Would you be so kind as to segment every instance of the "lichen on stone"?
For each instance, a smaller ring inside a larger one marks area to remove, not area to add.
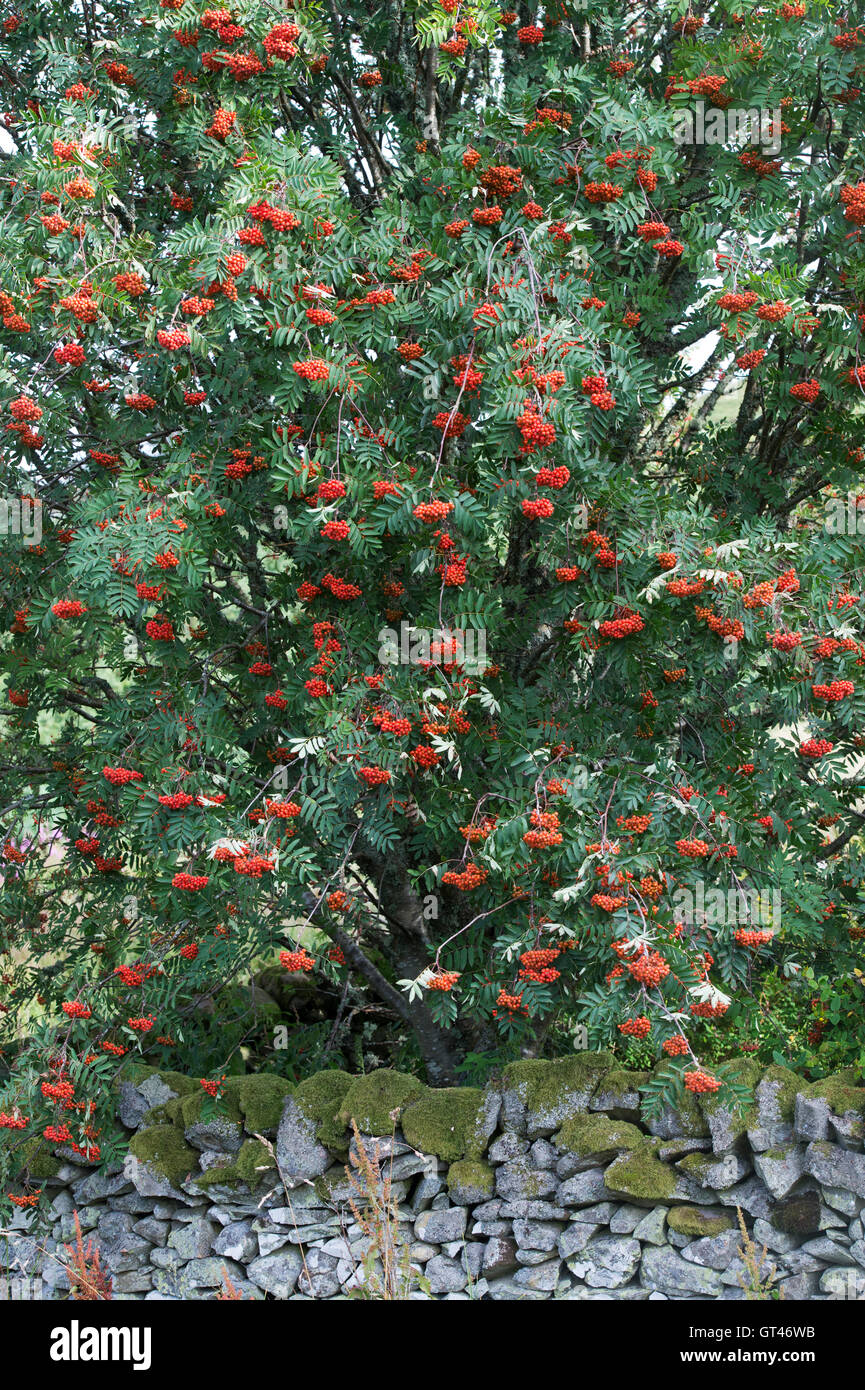
[[[850,1112],[865,1115],[865,1088],[853,1086],[848,1080],[852,1069],[830,1076],[807,1087],[808,1098],[822,1098],[827,1101],[832,1112],[838,1116]],[[807,1090],[804,1086],[800,1085],[800,1090]]]
[[[198,1154],[186,1142],[182,1132],[176,1125],[155,1125],[134,1134],[129,1141],[129,1151],[141,1162],[147,1165],[167,1179],[175,1188],[198,1167]]]
[[[415,1149],[425,1154],[433,1154],[449,1163],[462,1158],[470,1151],[475,1134],[477,1119],[484,1093],[479,1088],[455,1087],[429,1091],[419,1099],[406,1106],[399,1120],[406,1141]]]
[[[382,1067],[365,1076],[353,1078],[344,1096],[337,1117],[346,1126],[354,1120],[361,1132],[380,1137],[391,1133],[400,1114],[406,1107],[426,1093],[427,1088],[413,1075]]]

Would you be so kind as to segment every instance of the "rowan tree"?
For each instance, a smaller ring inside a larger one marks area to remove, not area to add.
[[[485,0],[204,4],[202,0],[55,0],[5,13],[0,56],[4,88],[0,381],[3,535],[2,999],[8,1067],[0,1107],[16,1143],[41,1133],[90,1160],[116,1152],[107,1124],[111,1080],[137,1059],[218,1075],[242,1065],[249,1034],[221,1034],[207,1010],[261,969],[318,979],[336,1002],[315,1061],[334,1064],[348,1012],[365,1011],[432,1084],[451,1084],[509,1055],[556,1055],[586,1039],[643,1066],[667,1059],[659,1089],[715,1090],[744,1050],[813,1067],[861,1063],[861,753],[863,713],[861,620],[865,169],[862,28],[820,0],[761,7],[557,3],[505,13]],[[699,102],[703,143],[682,138]],[[754,915],[754,896],[775,893],[773,911]]]

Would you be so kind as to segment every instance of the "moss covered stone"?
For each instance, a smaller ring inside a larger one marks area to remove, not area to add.
[[[426,1093],[427,1088],[413,1075],[390,1069],[382,1068],[362,1077],[353,1078],[344,1096],[337,1117],[346,1126],[353,1118],[361,1132],[376,1136],[383,1136],[391,1133],[403,1109]]]
[[[653,1112],[643,1116],[644,1122],[653,1134],[667,1138],[677,1137],[704,1138],[709,1134],[709,1127],[696,1097],[679,1085],[674,1106],[666,1105],[660,1115]],[[653,1080],[671,1079],[676,1076],[677,1070],[669,1059],[665,1059],[658,1063],[651,1074]]]
[[[155,1074],[159,1080],[176,1092],[179,1097],[195,1094],[201,1091],[196,1080],[172,1070],[157,1070]]]
[[[772,1065],[764,1071],[757,1088],[758,1100],[760,1104],[771,1104],[777,1111],[779,1118],[786,1122],[792,1122],[795,1110],[795,1096],[805,1089],[805,1084],[800,1077],[787,1068],[779,1065]]]
[[[448,1172],[448,1189],[452,1200],[459,1205],[471,1206],[491,1199],[495,1189],[495,1172],[491,1165],[479,1159],[464,1159],[452,1163]]]
[[[129,1151],[140,1161],[168,1180],[176,1188],[188,1175],[197,1168],[198,1154],[186,1142],[180,1129],[174,1125],[154,1125],[133,1135],[129,1143]]]
[[[676,1193],[678,1178],[675,1170],[658,1156],[660,1141],[644,1139],[641,1146],[617,1158],[606,1171],[604,1180],[610,1190],[644,1201],[660,1202],[672,1200]]]
[[[43,1180],[55,1177],[60,1170],[61,1162],[55,1157],[50,1149],[40,1136],[34,1136],[22,1147],[21,1154],[22,1163],[20,1171],[26,1169],[30,1177]]]
[[[270,1170],[275,1170],[276,1166],[273,1155],[265,1145],[256,1139],[249,1139],[242,1145],[235,1162],[237,1172],[243,1182],[253,1189],[259,1184]]]
[[[851,1068],[846,1071],[826,1078],[807,1087],[808,1098],[821,1098],[827,1101],[832,1112],[838,1116],[851,1112],[860,1115],[865,1115],[865,1088],[851,1086],[849,1079],[851,1075],[856,1076]],[[800,1091],[806,1088],[800,1084]]]
[[[561,1125],[570,1114],[587,1109],[590,1098],[601,1078],[613,1067],[612,1053],[579,1052],[570,1057],[552,1060],[522,1060],[511,1063],[504,1069],[503,1080],[506,1114],[508,1109],[508,1092],[513,1092],[526,1109],[529,1134],[551,1133]]]
[[[732,1229],[735,1223],[732,1215],[727,1212],[717,1212],[690,1206],[675,1206],[670,1209],[667,1215],[667,1225],[672,1231],[694,1238],[711,1237],[721,1234],[724,1230]]]
[[[401,1116],[400,1123],[406,1141],[423,1154],[431,1154],[449,1162],[461,1159],[471,1150],[483,1097],[481,1089],[456,1087],[433,1090],[407,1106]]]
[[[601,1113],[581,1113],[568,1118],[554,1138],[556,1146],[581,1158],[596,1157],[600,1163],[624,1151],[633,1151],[642,1145],[645,1137],[635,1125],[624,1121],[613,1120]]]
[[[294,1098],[303,1115],[313,1124],[317,1140],[327,1148],[339,1153],[348,1153],[348,1124],[338,1116],[344,1098],[352,1085],[353,1079],[349,1074],[336,1070],[320,1072],[302,1082],[295,1089]]]
[[[287,1096],[294,1093],[295,1086],[286,1079],[274,1074],[258,1074],[228,1078],[223,1089],[223,1095],[236,1103],[245,1129],[251,1133],[264,1133],[277,1130]]]

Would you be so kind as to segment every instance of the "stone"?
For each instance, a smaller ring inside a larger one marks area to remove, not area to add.
[[[451,1164],[447,1178],[448,1190],[451,1201],[458,1205],[467,1206],[474,1206],[492,1197],[495,1187],[495,1172],[491,1165],[479,1159],[464,1159]]]
[[[167,1242],[170,1228],[167,1222],[159,1221],[152,1217],[147,1217],[134,1223],[132,1227],[133,1232],[157,1247],[164,1247]]]
[[[487,1241],[484,1247],[482,1270],[484,1277],[490,1280],[498,1279],[511,1273],[518,1268],[516,1242],[506,1237],[494,1237]]]
[[[634,1230],[634,1238],[649,1244],[659,1246],[665,1244],[665,1233],[667,1213],[667,1209],[659,1206],[655,1208],[645,1216]]]
[[[286,1249],[279,1253],[261,1257],[252,1261],[246,1268],[246,1277],[255,1285],[263,1290],[283,1299],[290,1297],[294,1290],[303,1267],[303,1259],[298,1251]]]
[[[490,1146],[488,1156],[490,1163],[504,1163],[528,1154],[530,1147],[528,1140],[522,1138],[514,1132],[507,1132],[498,1136]]]
[[[554,1291],[559,1281],[561,1266],[561,1261],[557,1258],[532,1267],[520,1269],[513,1277],[514,1284],[521,1288],[544,1292],[550,1292]]]
[[[858,1216],[865,1205],[865,1199],[845,1189],[828,1187],[824,1185],[822,1189],[822,1199],[830,1207],[848,1218],[854,1218]]]
[[[805,1242],[800,1248],[800,1253],[833,1265],[850,1266],[856,1263],[846,1248],[825,1236],[817,1236]]]
[[[648,1246],[643,1248],[640,1270],[640,1284],[649,1291],[658,1291],[668,1294],[694,1294],[703,1298],[719,1297],[723,1285],[721,1276],[717,1271],[705,1268],[685,1260],[674,1250],[667,1246]]]
[[[613,1054],[580,1052],[572,1056],[551,1061],[523,1060],[510,1063],[503,1072],[503,1110],[505,1127],[527,1135],[529,1139],[551,1136],[571,1116],[588,1108],[589,1101],[603,1075],[612,1068]]]
[[[177,1250],[181,1258],[188,1260],[201,1259],[210,1254],[218,1232],[215,1223],[204,1218],[197,1218],[171,1231],[168,1240],[168,1247]]]
[[[753,1151],[763,1151],[788,1143],[793,1137],[793,1118],[796,1093],[803,1083],[795,1074],[782,1066],[773,1065],[765,1071],[755,1090],[754,1119],[747,1132],[748,1141]]]
[[[631,1234],[645,1217],[646,1213],[644,1208],[628,1204],[623,1204],[614,1210],[609,1223],[611,1232],[617,1234]]]
[[[286,1098],[278,1129],[275,1147],[276,1161],[281,1175],[288,1186],[293,1187],[307,1179],[314,1179],[325,1173],[331,1162],[329,1151],[317,1140],[314,1122],[308,1118],[293,1095]]]
[[[450,1241],[463,1239],[466,1233],[467,1213],[465,1206],[421,1213],[414,1222],[414,1234],[417,1239],[435,1244],[442,1244]]]
[[[752,1176],[730,1188],[716,1192],[717,1201],[723,1206],[741,1207],[743,1211],[754,1217],[768,1218],[773,1208],[772,1196],[761,1180],[756,1176]]]
[[[806,1171],[805,1151],[802,1145],[792,1142],[786,1145],[754,1155],[754,1166],[757,1173],[773,1196],[778,1199],[788,1196]]]
[[[559,1184],[556,1190],[556,1202],[565,1207],[578,1206],[590,1206],[611,1195],[606,1186],[604,1169],[598,1168],[576,1174],[576,1175]]]
[[[776,1230],[769,1222],[758,1218],[754,1223],[753,1232],[753,1239],[758,1246],[766,1248],[774,1253],[783,1255],[797,1248],[801,1242],[801,1237],[781,1231]]]
[[[626,1122],[613,1120],[603,1114],[578,1114],[568,1118],[556,1135],[556,1143],[558,1148],[574,1155],[578,1162],[575,1172],[587,1170],[606,1163],[620,1154],[635,1151],[643,1145],[644,1136],[636,1126]]]
[[[701,1207],[676,1206],[671,1208],[667,1216],[667,1226],[669,1231],[692,1238],[715,1236],[734,1227],[735,1221],[731,1214],[720,1210]]]
[[[635,1273],[640,1263],[641,1247],[637,1240],[609,1235],[593,1238],[582,1251],[567,1260],[568,1269],[577,1277],[584,1280],[589,1287],[600,1288],[618,1288],[628,1283]]]
[[[436,1294],[461,1291],[465,1289],[468,1283],[468,1275],[465,1269],[459,1261],[443,1255],[436,1255],[425,1264],[424,1274],[429,1282],[431,1293]]]
[[[226,1273],[233,1283],[244,1278],[244,1269],[228,1259],[211,1256],[192,1260],[183,1267],[182,1279],[190,1288],[205,1288],[224,1289]]]
[[[565,1259],[577,1254],[584,1250],[591,1240],[599,1231],[603,1230],[603,1226],[580,1221],[575,1221],[562,1231],[558,1239],[556,1247],[560,1256]]]
[[[794,1130],[797,1137],[806,1141],[828,1140],[830,1108],[829,1101],[824,1097],[810,1096],[799,1093],[796,1097],[795,1108]]]
[[[682,1248],[681,1253],[685,1260],[720,1271],[725,1270],[737,1256],[741,1238],[740,1232],[735,1229],[730,1229],[713,1236],[707,1236],[694,1241]]]
[[[529,1160],[532,1167],[539,1170],[554,1169],[558,1158],[558,1150],[545,1139],[537,1139],[531,1146],[529,1152]]]
[[[213,1242],[213,1250],[215,1254],[223,1255],[240,1263],[244,1263],[260,1253],[257,1238],[248,1219],[226,1223]]]
[[[184,1136],[188,1143],[201,1151],[214,1150],[221,1154],[233,1154],[238,1152],[243,1141],[243,1134],[240,1124],[223,1117],[217,1117],[209,1121],[194,1123],[184,1130]]]
[[[731,1187],[746,1177],[751,1171],[751,1164],[743,1157],[734,1151],[723,1155],[709,1155],[694,1153],[683,1158],[676,1163],[677,1168],[703,1188],[719,1190]]]
[[[560,1223],[515,1219],[513,1225],[513,1233],[519,1250],[532,1250],[549,1252],[556,1249],[557,1241],[562,1228]]]
[[[497,1195],[505,1198],[528,1199],[543,1198],[555,1193],[558,1185],[554,1174],[544,1171],[537,1171],[531,1168],[526,1159],[522,1158],[502,1164],[496,1171],[495,1178]]]
[[[805,1168],[821,1185],[844,1189],[865,1198],[865,1154],[851,1152],[828,1142],[815,1141],[809,1144],[805,1153]]]

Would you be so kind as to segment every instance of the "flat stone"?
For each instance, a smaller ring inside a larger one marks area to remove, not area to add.
[[[605,1171],[600,1168],[579,1173],[559,1184],[556,1190],[556,1202],[563,1207],[580,1206],[589,1206],[611,1196],[605,1182]]]
[[[648,1246],[643,1249],[639,1280],[644,1288],[669,1294],[695,1294],[704,1298],[719,1297],[723,1286],[721,1276],[717,1271],[701,1267],[684,1259],[674,1250],[667,1246],[658,1247]]]
[[[189,1260],[202,1259],[210,1254],[218,1232],[216,1224],[204,1218],[198,1218],[171,1231],[168,1240],[169,1248],[176,1249],[182,1258]]]
[[[578,1278],[584,1280],[589,1287],[600,1288],[618,1288],[628,1283],[638,1268],[641,1257],[641,1246],[637,1240],[611,1235],[595,1237],[579,1254],[568,1259],[567,1264],[570,1271]]]
[[[824,1097],[811,1097],[804,1094],[797,1094],[795,1103],[794,1130],[797,1137],[806,1141],[829,1140],[829,1119],[831,1111],[828,1099]]]
[[[777,1199],[787,1196],[806,1172],[805,1150],[800,1144],[791,1143],[786,1146],[754,1155],[754,1166],[757,1173],[773,1196]]]
[[[414,1221],[414,1235],[419,1240],[435,1244],[439,1244],[464,1238],[467,1224],[467,1211],[465,1207],[455,1207],[437,1211],[422,1212]]]
[[[524,1268],[514,1275],[514,1284],[522,1288],[544,1292],[553,1292],[559,1281],[561,1266],[561,1261],[557,1258],[530,1268]]]
[[[558,1184],[554,1174],[544,1171],[535,1171],[524,1158],[502,1164],[496,1171],[496,1191],[499,1196],[508,1199],[527,1200],[546,1197],[556,1192]]]
[[[518,1268],[516,1243],[511,1239],[504,1237],[494,1237],[485,1244],[483,1257],[482,1270],[484,1277],[490,1280],[496,1280],[511,1273]]]
[[[817,1141],[809,1144],[806,1150],[805,1169],[823,1186],[845,1189],[860,1197],[865,1197],[865,1154],[857,1154],[830,1143]]]
[[[513,1224],[513,1233],[520,1250],[552,1251],[556,1249],[557,1241],[562,1229],[561,1223],[535,1221],[516,1219]]]
[[[665,1232],[667,1213],[667,1209],[659,1206],[655,1208],[647,1214],[634,1230],[634,1238],[651,1245],[658,1246],[665,1244]]]
[[[442,1255],[436,1255],[425,1264],[424,1275],[429,1281],[431,1293],[436,1294],[461,1291],[465,1289],[468,1283],[468,1274],[460,1262]]]
[[[248,1261],[260,1252],[257,1239],[249,1220],[241,1220],[229,1223],[223,1227],[213,1242],[213,1250],[215,1254],[223,1255],[241,1263]]]
[[[721,1271],[725,1270],[737,1256],[742,1236],[738,1230],[731,1229],[714,1236],[701,1238],[682,1248],[681,1253],[684,1260],[706,1267]]]
[[[589,1223],[581,1221],[574,1221],[560,1235],[557,1242],[557,1251],[564,1260],[584,1250],[594,1236],[600,1231],[604,1229],[602,1225]]]

